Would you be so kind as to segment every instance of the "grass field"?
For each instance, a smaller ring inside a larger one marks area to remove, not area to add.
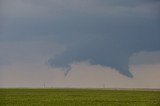
[[[0,106],[160,106],[160,91],[151,91],[125,90],[114,90],[94,89],[0,89]]]

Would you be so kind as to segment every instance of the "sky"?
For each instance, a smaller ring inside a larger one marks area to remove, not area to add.
[[[116,1],[110,0],[37,0],[0,0],[0,87],[43,87],[45,82],[47,87],[104,87],[104,86],[112,88],[160,88],[160,41],[160,0],[120,0]]]

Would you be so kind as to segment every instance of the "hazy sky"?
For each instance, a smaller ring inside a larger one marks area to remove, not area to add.
[[[105,85],[109,87],[139,87],[160,88],[160,63],[160,0],[119,0],[117,1],[109,0],[36,0],[0,0],[0,87],[41,87],[45,81],[49,86],[86,87],[101,87]],[[147,82],[150,83],[148,86]]]

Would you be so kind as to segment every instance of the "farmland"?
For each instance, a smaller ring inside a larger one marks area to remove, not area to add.
[[[116,90],[98,89],[0,89],[0,106],[160,106],[160,91],[144,90]]]

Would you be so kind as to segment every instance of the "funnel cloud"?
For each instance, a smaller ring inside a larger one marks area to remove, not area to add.
[[[143,23],[143,25],[140,25],[141,23],[137,25],[136,26],[132,25],[126,27],[122,25],[118,27],[120,28],[116,28],[118,25],[115,24],[116,31],[117,30],[119,30],[119,32],[113,32],[112,34],[98,35],[100,34],[94,35],[89,35],[86,39],[85,36],[80,36],[81,40],[77,39],[73,39],[76,40],[81,43],[73,43],[66,51],[52,59],[53,58],[49,59],[48,64],[52,66],[59,67],[66,67],[66,68],[70,67],[69,65],[75,62],[79,62],[89,60],[92,65],[94,65],[98,64],[104,66],[108,66],[117,70],[122,74],[123,74],[129,77],[133,77],[129,70],[129,58],[135,53],[137,53],[141,51],[153,51],[160,50],[160,43],[159,41],[160,37],[158,33],[154,34],[156,30],[152,28],[153,24],[148,24],[148,22]],[[137,29],[133,28],[137,26]],[[146,28],[150,26],[150,29]],[[130,29],[130,32],[126,31]],[[144,32],[142,30],[146,29]],[[108,29],[106,28],[106,30],[110,30]],[[157,32],[159,32],[158,29]]]

